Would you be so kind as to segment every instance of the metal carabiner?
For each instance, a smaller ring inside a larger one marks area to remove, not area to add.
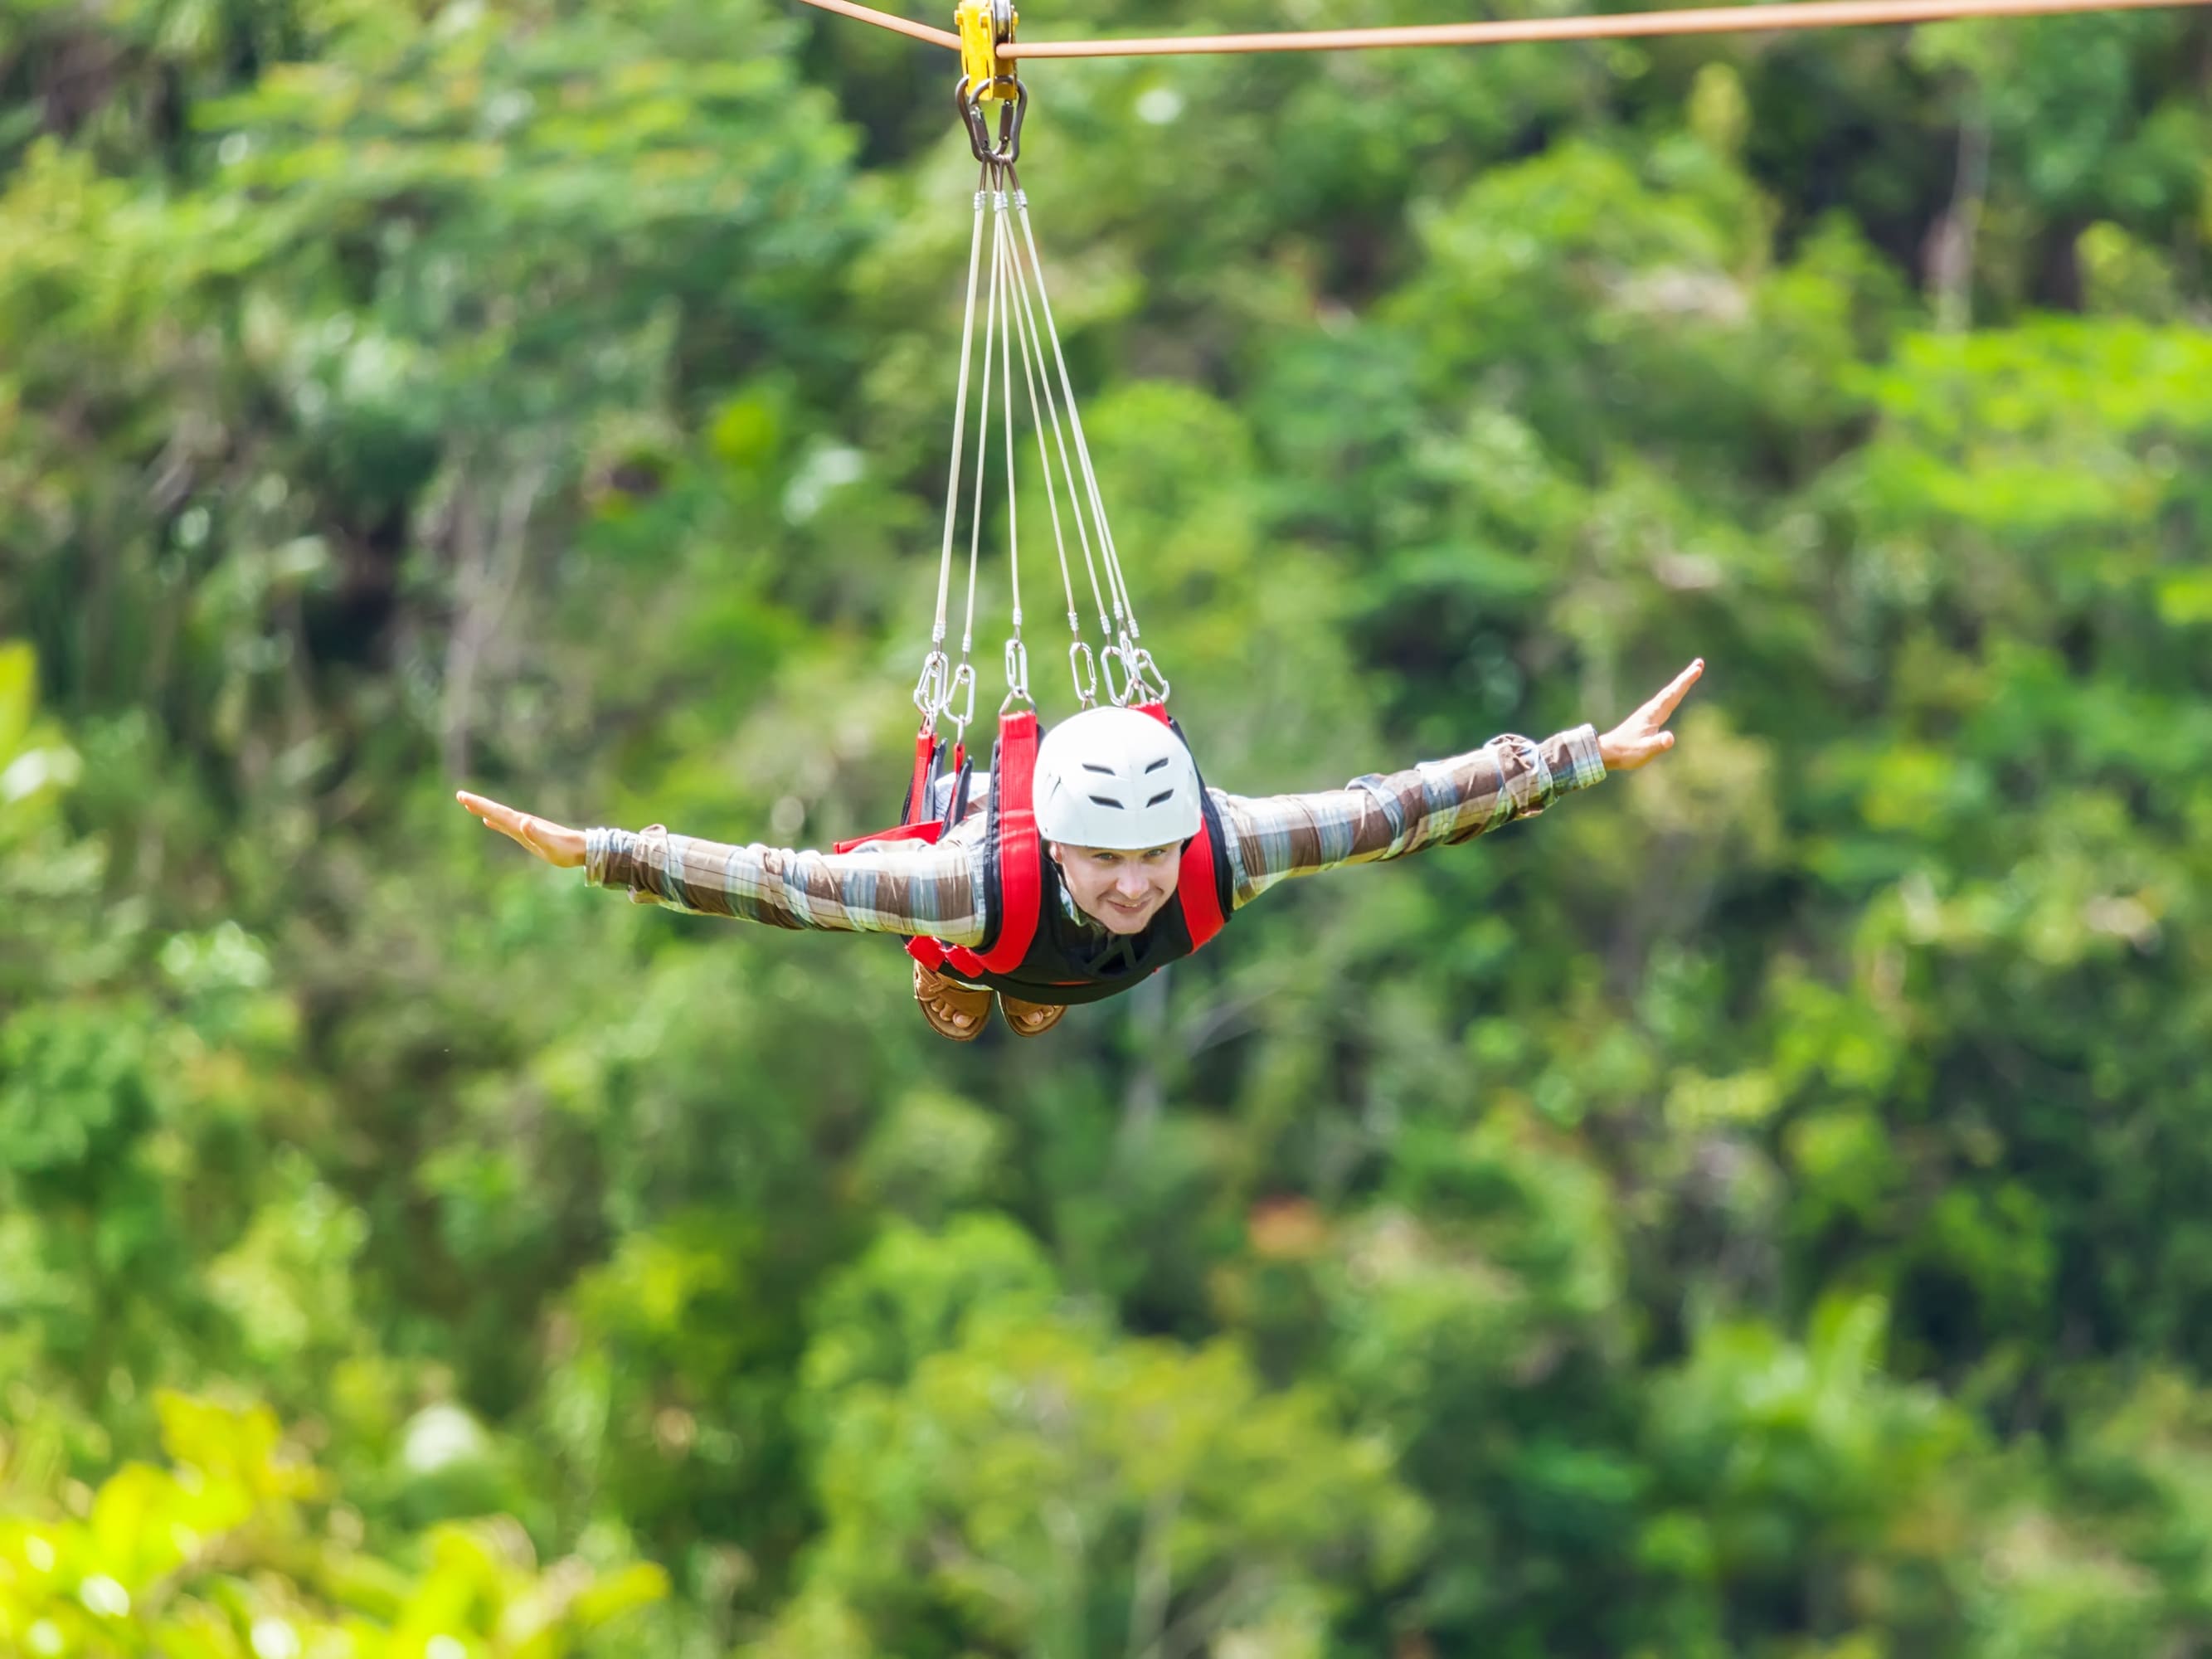
[[[1133,659],[1126,643],[1117,642],[1103,648],[1099,654],[1109,701],[1115,707],[1127,707],[1133,692],[1140,685]],[[1117,663],[1121,669],[1121,679],[1117,685],[1115,670]]]
[[[959,741],[973,720],[976,678],[972,664],[963,660],[953,673],[945,690],[940,709],[954,726],[956,742]],[[963,687],[965,693],[965,708],[956,711],[952,705],[961,696]]]
[[[1170,694],[1171,684],[1159,669],[1148,648],[1139,647],[1134,653],[1133,669],[1137,687],[1147,692],[1145,701],[1165,704]]]
[[[1089,644],[1079,639],[1072,642],[1068,651],[1070,670],[1079,706],[1085,710],[1097,705],[1099,672]]]
[[[913,702],[927,723],[933,723],[944,707],[948,690],[946,675],[950,668],[949,660],[941,649],[933,648],[926,656],[913,696]]]
[[[956,106],[967,130],[975,159],[987,167],[1011,167],[1018,157],[1027,100],[1026,87],[1014,76],[993,76],[970,95],[971,78],[963,76],[956,88]],[[1000,94],[999,131],[994,142],[982,109],[983,92],[997,88],[1010,88]]]
[[[1027,704],[1032,701],[1028,685],[1028,660],[1025,644],[1017,636],[1007,639],[1005,645],[1004,661],[1010,699],[1017,699]]]

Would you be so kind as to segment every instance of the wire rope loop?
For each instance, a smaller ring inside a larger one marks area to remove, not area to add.
[[[973,721],[976,678],[972,664],[963,661],[953,673],[945,689],[943,701],[939,706],[945,716],[954,723],[957,739]],[[952,705],[962,698],[964,690],[964,703],[957,710]]]
[[[1068,654],[1071,673],[1079,702],[1082,708],[1088,709],[1097,706],[1098,686],[1098,670],[1097,662],[1088,643],[1079,639],[1070,644]]]
[[[1010,698],[1018,698],[1024,703],[1031,702],[1028,682],[1029,665],[1025,643],[1018,636],[1007,639],[1005,646],[1004,662]]]
[[[1016,76],[993,76],[971,94],[971,78],[963,75],[956,89],[956,106],[967,130],[975,159],[987,167],[1011,167],[1018,158],[1028,95],[1025,86]],[[983,92],[1002,88],[997,134],[994,141],[983,107]]]

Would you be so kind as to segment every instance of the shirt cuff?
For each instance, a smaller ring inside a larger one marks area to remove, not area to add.
[[[1605,778],[1607,771],[1594,726],[1586,723],[1559,735],[1565,765],[1553,767],[1554,795],[1590,787]]]
[[[592,828],[586,830],[585,880],[588,887],[606,887],[618,884],[628,885],[627,872],[632,862],[631,833],[619,829]],[[618,870],[623,878],[617,880]]]
[[[665,827],[655,823],[639,834],[618,829],[598,828],[586,830],[585,872],[586,885],[627,890],[630,902],[640,904],[662,903],[661,890],[672,885],[664,874],[669,865]],[[647,842],[658,841],[659,845],[648,848]]]

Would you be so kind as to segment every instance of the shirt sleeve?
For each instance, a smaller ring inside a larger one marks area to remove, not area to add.
[[[935,846],[911,842],[878,842],[843,854],[726,844],[676,835],[656,824],[639,832],[597,828],[587,830],[585,869],[587,885],[628,890],[633,902],[654,903],[686,914],[721,915],[793,929],[821,929],[933,936],[952,944],[976,945],[985,932],[982,859],[965,839],[950,839]]]
[[[1240,908],[1282,879],[1351,865],[1395,858],[1440,843],[1455,845],[1519,818],[1534,817],[1565,793],[1590,787],[1606,775],[1594,727],[1586,724],[1540,743],[1507,733],[1468,753],[1389,775],[1364,775],[1340,790],[1249,799],[1212,791],[1223,822],[1232,866],[1233,908]]]

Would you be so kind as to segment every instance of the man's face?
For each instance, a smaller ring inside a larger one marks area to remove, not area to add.
[[[1079,908],[1117,935],[1140,933],[1175,893],[1179,879],[1181,848],[1173,844],[1141,851],[1091,848],[1054,843],[1051,851],[1073,901]]]

